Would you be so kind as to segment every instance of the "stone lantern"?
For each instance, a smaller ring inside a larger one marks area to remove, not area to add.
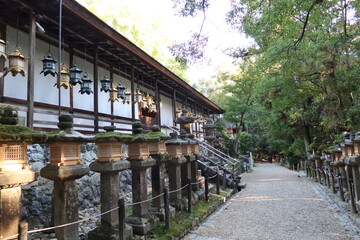
[[[182,191],[175,191],[180,188],[187,183],[182,182],[181,173],[181,165],[186,164],[187,160],[183,155],[182,146],[185,142],[179,138],[176,132],[170,134],[171,138],[166,144],[167,150],[171,158],[168,163],[169,177],[169,191],[173,191],[170,195],[170,203],[177,211],[184,210],[187,204],[182,198]]]
[[[43,177],[54,181],[54,196],[53,207],[54,225],[59,225],[71,222],[75,222],[79,219],[78,210],[78,192],[75,180],[80,178],[89,173],[89,167],[81,161],[80,150],[81,144],[95,141],[92,137],[85,136],[77,132],[72,129],[73,121],[72,117],[68,115],[60,115],[58,124],[59,130],[48,133],[47,143],[50,149],[50,163],[42,169],[39,174]],[[66,227],[54,229],[57,239],[61,240],[78,238],[78,224],[74,224]]]
[[[178,138],[178,137],[177,133],[172,133],[170,134],[171,138],[170,140],[166,142],[166,148],[168,153],[171,158],[179,158],[183,156],[182,146],[181,146],[184,142]]]
[[[149,142],[158,141],[158,140],[145,134],[142,134],[142,124],[139,122],[134,122],[132,126],[132,138],[128,142],[128,160],[130,163],[130,167],[132,171],[132,194],[134,203],[138,203],[133,206],[133,211],[132,215],[126,218],[126,222],[133,227],[133,233],[140,235],[144,235],[158,225],[159,219],[154,215],[149,213],[149,202],[147,202],[147,169],[155,165],[156,164],[156,160],[150,157],[149,146]]]
[[[114,126],[108,126],[103,128],[107,131],[100,133],[95,136],[95,137],[98,148],[97,156],[97,160],[91,163],[90,166],[91,171],[100,173],[101,208],[101,212],[106,212],[117,207],[120,192],[119,185],[120,187],[119,174],[120,172],[130,168],[130,162],[124,159],[123,153],[122,151],[124,143],[131,139],[131,136],[122,134],[117,132],[114,132],[115,128]],[[119,223],[118,211],[113,211],[101,216],[101,225],[87,235],[90,240],[105,239],[111,239],[117,236],[117,232]],[[132,236],[132,229],[129,225],[125,225],[125,233],[126,239]]]
[[[156,160],[156,164],[151,167],[152,197],[161,195],[164,193],[165,183],[165,165],[169,160],[170,158],[167,152],[165,143],[170,137],[161,132],[161,128],[157,125],[153,125],[151,129],[153,131],[146,134],[149,138],[153,138],[154,141],[149,142],[149,149],[151,157]],[[152,200],[152,205],[149,211],[160,219],[160,221],[165,221],[165,216],[164,199],[161,197],[157,197]],[[170,208],[171,215],[175,215],[175,208]]]
[[[5,239],[18,233],[18,227],[20,222],[21,212],[21,186],[28,184],[36,179],[35,172],[33,172],[28,164],[27,153],[27,145],[33,142],[37,142],[40,143],[46,141],[46,135],[44,134],[37,133],[26,127],[16,125],[18,121],[17,116],[17,111],[13,108],[9,106],[0,108],[0,238]]]
[[[215,126],[213,122],[210,118],[208,118],[203,126],[203,128],[205,132],[205,136],[204,138],[208,144],[212,146],[214,141],[216,137],[215,134]],[[211,153],[209,153],[209,156],[213,156],[213,154]]]

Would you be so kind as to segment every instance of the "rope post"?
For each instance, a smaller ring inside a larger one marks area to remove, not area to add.
[[[208,176],[209,175],[205,174],[205,200],[208,201],[209,201],[209,181]]]
[[[219,196],[220,192],[220,175],[218,170],[216,178],[216,194],[218,194]]]
[[[165,218],[165,229],[170,229],[170,217],[169,200],[169,194],[167,189],[165,187],[164,189],[164,202]]]
[[[223,173],[223,177],[222,188],[225,189],[227,188],[227,179],[225,171]]]
[[[191,179],[188,179],[187,195],[188,203],[188,207],[187,209],[190,214],[192,211],[192,196],[191,183]]]
[[[124,198],[120,198],[118,201],[119,213],[119,238],[120,240],[124,240],[126,239],[125,232],[125,202]]]
[[[28,223],[26,222],[21,222],[19,225],[19,240],[28,240]]]

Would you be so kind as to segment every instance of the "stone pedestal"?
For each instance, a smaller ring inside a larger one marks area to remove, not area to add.
[[[143,202],[147,200],[147,178],[146,169],[156,164],[156,160],[149,158],[146,159],[129,159],[132,172],[132,189],[133,203],[136,205],[133,205],[133,215],[126,218],[126,222],[133,227],[133,233],[140,235],[144,235],[151,230],[156,227],[159,223],[159,219],[155,215],[149,214],[149,202]],[[135,203],[142,202],[139,204]]]
[[[152,166],[151,169],[152,191],[152,196],[155,197],[160,195],[164,193],[165,183],[165,175],[164,177],[165,171],[165,165],[168,160],[168,156],[164,154],[159,154],[155,155],[151,155],[156,161],[156,165]],[[151,208],[149,210],[150,213],[156,215],[159,219],[161,221],[165,221],[164,196],[161,196],[154,199],[153,199]],[[175,210],[174,208],[170,206],[170,215],[171,217],[175,216]]]
[[[196,155],[194,155],[195,159],[194,161],[191,161],[191,176],[192,188],[193,191],[198,191],[200,188],[200,184],[196,182],[198,182],[199,181],[198,176],[198,161],[197,163],[198,156]]]
[[[35,180],[35,173],[30,170],[21,170],[17,171],[10,171],[0,172],[0,238],[6,238],[18,234],[18,229],[20,221],[21,213],[21,186],[25,185]]]
[[[101,212],[105,212],[115,208],[118,206],[119,194],[119,172],[130,168],[130,162],[126,160],[119,160],[121,161],[107,162],[103,162],[97,161],[90,164],[91,171],[97,172],[101,174],[100,177],[101,203]],[[108,239],[112,236],[118,236],[118,230],[119,218],[118,211],[114,211],[101,216],[101,226],[89,233],[88,238],[93,240],[104,239]],[[126,226],[126,234],[125,234],[127,238],[132,237],[132,226]]]
[[[184,156],[179,158],[174,158],[170,160],[168,165],[169,171],[169,192],[174,191],[179,189],[182,187],[181,176],[181,165],[187,162],[187,160]],[[177,211],[183,210],[186,208],[186,204],[182,199],[182,193],[181,191],[178,191],[170,193],[170,203]]]
[[[73,222],[79,220],[78,213],[78,194],[77,185],[74,179],[78,179],[85,175],[89,173],[89,167],[85,165],[57,166],[48,165],[42,169],[41,168],[40,175],[43,177],[54,181],[54,201],[53,205],[54,213],[54,226]],[[78,224],[74,224],[66,227],[60,228],[55,229],[56,236],[58,240],[67,240],[78,239]]]

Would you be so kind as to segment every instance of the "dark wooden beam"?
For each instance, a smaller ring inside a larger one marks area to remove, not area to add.
[[[27,125],[29,128],[33,128],[34,108],[34,80],[35,60],[35,55],[36,33],[36,26],[35,21],[36,23],[35,13],[33,12],[29,12],[29,52],[28,69],[27,90]]]
[[[1,22],[0,23],[0,39],[4,40],[6,43],[6,24]],[[3,102],[4,90],[4,76],[0,77],[0,102]],[[4,71],[4,67],[6,59],[2,58],[0,58],[0,72],[2,72]]]
[[[173,123],[175,127],[176,113],[176,90],[174,89],[173,91],[172,100],[173,116]]]
[[[73,87],[70,87],[70,95],[69,93],[70,101],[70,111],[69,111],[72,115],[74,106],[73,101]],[[72,48],[70,48],[69,55],[69,69],[73,66],[74,60],[74,52]]]
[[[99,92],[98,85],[98,50],[96,47],[94,54],[93,72],[94,74],[94,115],[95,119],[94,120],[94,132],[97,133],[98,133],[99,129],[99,120],[98,103],[99,103],[98,96],[98,90]]]
[[[112,67],[111,66],[110,71],[111,87],[116,84],[113,82],[114,72]],[[115,119],[114,118],[114,102],[112,101],[110,101],[111,107],[111,120]],[[114,126],[114,122],[112,120],[111,125]],[[115,85],[114,87],[116,87]]]
[[[161,125],[161,114],[160,103],[159,90],[158,86],[158,82],[155,78],[155,99],[157,114],[157,123],[160,127]]]
[[[135,95],[134,97],[135,91],[135,85],[134,72],[134,68],[132,65],[131,72],[131,80],[130,78],[131,82],[131,108],[132,120],[134,123],[135,119]]]

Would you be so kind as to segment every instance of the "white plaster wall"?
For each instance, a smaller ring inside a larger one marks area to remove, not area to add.
[[[167,125],[171,127],[173,126],[173,114],[172,99],[169,98],[162,95],[160,96],[161,100],[160,104],[161,114],[161,124],[163,125]]]

